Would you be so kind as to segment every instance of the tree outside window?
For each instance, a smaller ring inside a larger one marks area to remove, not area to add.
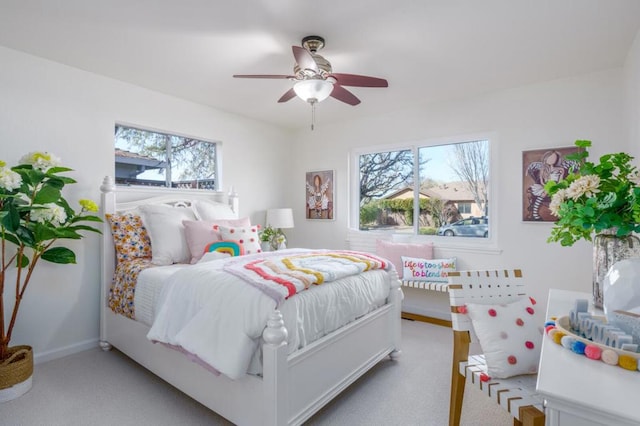
[[[216,143],[189,137],[147,130],[121,125],[115,125],[115,168],[117,184],[160,186],[179,188],[192,188],[214,190],[218,188],[218,159]]]
[[[418,146],[412,149],[392,150],[383,152],[363,153],[358,156],[359,174],[359,230],[388,230],[397,233],[410,233],[417,229],[417,233],[436,235],[439,227],[453,223],[467,217],[488,217],[489,151],[489,140],[479,140],[432,146]]]

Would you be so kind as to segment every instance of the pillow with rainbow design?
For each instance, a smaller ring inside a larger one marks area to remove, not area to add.
[[[222,240],[224,241],[218,241],[211,243],[205,247],[205,252],[216,252],[230,255],[231,256],[239,256],[244,254],[244,249],[242,245],[235,241]]]

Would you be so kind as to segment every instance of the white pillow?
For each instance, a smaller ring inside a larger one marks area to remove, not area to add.
[[[432,259],[434,247],[433,243],[403,243],[376,239],[376,254],[390,261],[394,266],[400,278],[404,279],[402,263],[402,255],[410,256],[410,255],[424,259]]]
[[[236,213],[234,213],[230,206],[226,204],[210,201],[212,202],[201,200],[193,200],[191,204],[198,220],[213,221],[220,219],[235,219],[238,217]]]
[[[174,207],[166,205],[144,205],[140,207],[142,220],[148,232],[151,241],[152,263],[158,265],[169,265],[175,263],[189,263],[191,255],[185,236],[184,227],[182,223],[183,220],[195,220],[195,216],[192,210],[188,208],[178,207]]]
[[[197,263],[201,263],[208,262],[225,258],[229,258],[232,256],[228,253],[219,252],[213,251],[215,252],[208,252],[203,255],[197,262]]]
[[[186,239],[191,255],[191,264],[195,263],[203,256],[205,247],[209,244],[216,241],[220,241],[222,237],[218,229],[214,229],[214,225],[229,226],[251,227],[250,219],[246,217],[247,218],[227,220],[221,219],[213,221],[183,221]]]
[[[493,305],[481,304],[467,304],[466,308],[483,351],[488,369],[487,374],[493,378],[506,378],[517,375],[526,374],[533,374],[537,372],[542,342],[544,321],[534,300],[527,297],[508,304]]]
[[[244,254],[253,254],[262,252],[260,243],[260,239],[258,235],[258,226],[240,227],[234,227],[218,226],[223,240],[234,241],[238,242],[244,248]]]
[[[434,259],[427,259],[401,256],[403,269],[402,274],[403,280],[425,281],[436,282],[448,282],[448,272],[452,272],[456,270],[456,258]]]

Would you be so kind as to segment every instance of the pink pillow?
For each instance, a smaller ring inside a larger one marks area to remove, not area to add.
[[[402,256],[415,257],[426,259],[433,259],[433,243],[426,243],[422,244],[414,243],[399,243],[378,239],[376,242],[376,254],[390,261],[394,266],[400,278],[403,279],[403,267]]]
[[[205,254],[205,247],[211,243],[222,240],[222,236],[219,231],[214,229],[215,226],[228,226],[251,227],[250,218],[246,217],[241,219],[222,219],[214,221],[191,221],[185,220],[182,222],[185,228],[185,235],[188,247],[191,254],[191,264],[196,263]]]

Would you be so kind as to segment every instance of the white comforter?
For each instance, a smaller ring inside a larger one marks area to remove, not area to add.
[[[259,345],[268,316],[276,307],[275,301],[253,286],[221,270],[225,260],[216,260],[183,268],[169,276],[160,296],[153,325],[147,336],[151,340],[177,346],[196,356],[203,362],[234,380],[248,373],[261,373]],[[374,270],[361,275],[354,276],[312,287],[286,300],[280,308],[289,334],[288,349],[290,353],[308,344],[384,304],[389,294],[390,278],[386,271]]]

